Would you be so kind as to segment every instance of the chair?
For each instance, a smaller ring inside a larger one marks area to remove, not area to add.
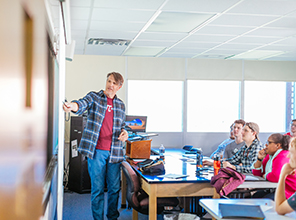
[[[140,184],[140,180],[138,176],[129,163],[123,160],[122,165],[122,169],[124,174],[126,178],[127,185],[126,196],[129,206],[130,206],[135,210],[143,214],[148,215],[149,211],[149,195],[142,189]],[[175,197],[172,197],[168,198],[158,198],[157,201],[157,214],[161,214],[164,210],[165,205],[166,206],[175,207],[179,204],[179,200]]]

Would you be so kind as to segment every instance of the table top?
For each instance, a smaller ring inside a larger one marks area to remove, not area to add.
[[[269,220],[275,220],[273,219],[282,220],[295,219],[296,217],[296,212],[293,212],[284,216],[283,215],[279,215],[275,212],[274,205],[274,201],[270,199],[200,199],[200,205],[204,208],[205,208],[207,212],[217,219],[222,219],[221,215],[219,211],[219,204],[224,203],[222,204],[227,204],[256,205],[260,205],[261,209],[263,212],[266,218],[264,219]]]
[[[137,169],[137,173],[142,176],[143,179],[150,184],[155,184],[155,183],[159,184],[164,183],[209,183],[214,173],[213,167],[206,167],[202,169],[198,174],[196,171],[196,155],[192,154],[185,154],[185,150],[179,149],[168,149],[165,153],[165,159],[164,163],[165,167],[165,171],[166,171],[164,175],[153,175],[145,174],[138,170]],[[246,178],[246,180],[243,187],[247,188],[246,184],[253,188],[254,184],[257,185],[258,181],[264,181],[267,185],[264,184],[266,188],[271,187],[271,188],[276,187],[276,183],[272,183],[267,181],[260,177],[255,177],[252,175],[248,175],[252,178]],[[158,155],[151,155],[149,159],[155,159],[159,157]],[[142,161],[134,159],[134,161]],[[205,156],[204,159],[208,159]]]

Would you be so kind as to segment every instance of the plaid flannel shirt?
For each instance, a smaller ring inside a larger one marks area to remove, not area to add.
[[[78,151],[85,156],[93,160],[94,153],[100,133],[100,131],[107,108],[107,98],[102,89],[101,91],[97,92],[90,92],[84,97],[78,100],[71,101],[78,104],[79,108],[76,114],[80,115],[87,110],[87,121],[82,136],[79,146]],[[125,123],[125,105],[116,95],[113,100],[113,131],[109,162],[114,163],[120,162],[124,160],[123,149],[123,142],[118,139],[122,129],[124,129]]]
[[[242,147],[240,149],[234,156],[225,160],[227,161],[236,167],[236,170],[241,173],[252,173],[252,165],[257,159],[257,158],[259,151],[263,149],[263,145],[262,144],[259,140],[255,139],[252,144],[248,147],[245,145]],[[241,165],[238,165],[242,163],[242,167]]]

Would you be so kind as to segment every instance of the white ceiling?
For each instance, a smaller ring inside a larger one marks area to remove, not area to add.
[[[252,59],[286,61],[296,61],[296,0],[70,0],[71,12],[71,38],[76,41],[75,54],[96,55],[129,56],[162,57],[193,58],[238,59]],[[132,41],[128,46],[108,45],[87,45],[88,38],[124,39]],[[49,0],[52,10],[54,25],[58,31],[58,20],[59,0]]]

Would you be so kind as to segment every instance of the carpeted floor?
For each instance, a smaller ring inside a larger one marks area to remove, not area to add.
[[[81,194],[74,192],[70,191],[66,191],[64,194],[63,217],[64,220],[93,220],[92,216],[90,202],[90,193]],[[123,209],[121,208],[121,204],[119,204],[119,208],[118,209],[120,213],[118,220],[131,220],[132,218],[132,209],[126,209],[128,208]],[[146,215],[142,215],[140,212],[138,215],[138,219],[141,220],[148,220],[148,216]],[[162,219],[162,216],[158,216],[158,220]],[[105,214],[107,209],[106,204],[105,205]],[[107,220],[107,218],[105,215],[105,220]],[[106,192],[105,194],[105,200],[106,198]],[[121,201],[121,198],[119,198],[119,201]]]

